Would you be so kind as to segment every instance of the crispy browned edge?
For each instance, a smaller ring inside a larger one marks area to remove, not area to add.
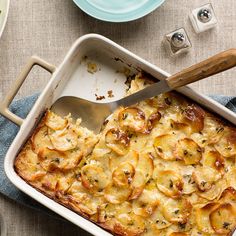
[[[28,184],[49,198],[53,200],[63,206],[73,211],[88,220],[100,227],[106,230],[114,235],[125,235],[121,232],[119,233],[114,231],[113,227],[111,225],[104,223],[100,223],[95,221],[91,219],[91,217],[80,210],[79,208],[73,207],[66,202],[65,200],[61,199],[59,199],[46,191],[35,186],[30,181],[26,180],[24,176],[17,171],[16,161],[19,157],[19,155],[24,148],[26,144],[30,141],[31,138],[44,123],[45,121],[45,117],[46,111],[44,115],[41,119],[35,129],[31,134],[26,142],[22,147],[14,161],[14,168],[17,174]],[[175,91],[170,92],[176,96],[186,100],[188,103],[192,104],[196,104],[198,105],[205,111],[206,115],[210,116],[218,122],[218,123],[236,130],[236,127],[230,122],[212,111],[210,111],[204,107],[186,96]],[[228,236],[232,236],[236,229],[236,228],[230,232],[229,232]],[[151,79],[147,80],[148,83],[152,83],[153,79],[149,77]]]

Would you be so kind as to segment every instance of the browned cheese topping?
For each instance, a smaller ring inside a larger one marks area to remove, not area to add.
[[[154,236],[158,235],[167,236],[201,236],[230,235],[236,227],[236,128],[202,108],[194,102],[175,92],[169,92],[126,108],[122,107],[116,110],[101,132],[97,135],[80,125],[81,120],[73,121],[70,116],[60,117],[49,110],[30,139],[19,154],[15,161],[15,168],[18,174],[31,185],[51,198],[96,223],[107,230],[116,235],[129,236]],[[143,75],[137,75],[131,84],[128,94],[133,93],[149,85]]]

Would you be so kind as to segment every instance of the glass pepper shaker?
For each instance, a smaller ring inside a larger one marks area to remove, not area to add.
[[[164,42],[168,50],[172,56],[182,53],[187,52],[191,47],[192,46],[189,38],[184,28],[180,28],[176,30],[169,33],[164,36]]]
[[[210,29],[216,26],[217,22],[217,20],[212,4],[209,3],[202,6],[193,10],[192,11],[189,16],[191,22],[196,33],[200,33]]]

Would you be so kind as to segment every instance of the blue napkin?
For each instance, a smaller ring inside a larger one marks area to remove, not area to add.
[[[39,203],[22,192],[13,185],[8,179],[4,171],[4,158],[7,152],[7,151],[15,137],[19,129],[19,127],[13,123],[6,119],[0,115],[0,194],[2,194],[13,200],[14,200],[28,207],[33,208],[37,210],[45,212],[46,214],[53,215],[54,217],[62,219],[62,218]],[[31,109],[38,97],[38,94],[36,94],[31,96],[15,101],[11,104],[10,109],[13,113],[21,117],[21,118],[25,118]]]
[[[58,217],[58,216],[35,201],[19,190],[12,184],[10,182],[6,176],[4,170],[4,158],[8,149],[17,133],[19,128],[17,126],[6,119],[0,115],[0,193],[26,206],[39,210],[43,211],[48,214]],[[12,112],[23,118],[26,116],[31,109],[35,101],[37,100],[38,94],[16,101],[14,101],[10,107]],[[225,106],[232,111],[236,112],[236,97],[229,97],[217,95],[218,96],[210,96],[215,100]]]

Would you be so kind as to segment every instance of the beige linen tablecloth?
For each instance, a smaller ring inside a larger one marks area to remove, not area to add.
[[[45,59],[52,64],[59,65],[70,46],[80,36],[87,33],[99,33],[104,35],[165,70],[171,73],[176,72],[216,53],[229,48],[236,47],[236,0],[211,0],[218,19],[218,24],[215,29],[201,34],[195,34],[189,21],[188,16],[190,10],[210,1],[203,0],[168,0],[157,10],[145,17],[133,22],[118,24],[102,22],[88,16],[73,4],[72,0],[11,0],[9,16],[5,31],[0,41],[0,97],[4,97],[5,93],[9,90],[10,85],[30,56],[35,54]],[[0,196],[0,210],[4,216],[6,221],[9,235],[18,235],[22,236],[35,235],[89,235],[69,223],[61,222],[37,212],[27,209]],[[206,94],[215,94],[236,95],[236,70],[233,69],[191,86]],[[180,27],[185,27],[194,46],[187,55],[174,58],[169,57],[161,44],[164,34]],[[50,76],[41,70],[34,69],[18,95],[20,97],[39,91],[46,83]]]

